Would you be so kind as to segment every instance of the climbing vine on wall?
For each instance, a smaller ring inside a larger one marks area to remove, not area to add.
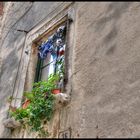
[[[28,125],[31,129],[29,130],[33,131],[38,132],[39,136],[48,136],[49,132],[45,130],[43,122],[50,121],[53,115],[54,109],[54,104],[55,100],[53,90],[59,88],[61,88],[63,82],[64,72],[64,58],[65,46],[64,42],[65,30],[65,26],[62,26],[58,28],[58,30],[53,35],[49,37],[47,41],[41,44],[38,49],[38,55],[39,59],[44,59],[46,58],[48,53],[51,53],[55,62],[55,71],[53,74],[49,75],[49,77],[47,81],[42,81],[36,82],[33,84],[33,88],[31,92],[25,92],[24,95],[24,103],[21,107],[14,110],[10,110],[10,114],[12,118],[13,117],[23,125]]]
[[[34,87],[31,92],[26,92],[24,93],[24,97],[26,97],[26,101],[25,101],[23,106],[19,108],[18,108],[14,111],[10,111],[11,116],[15,118],[15,120],[18,120],[21,124],[26,125],[28,125],[31,129],[31,131],[39,132],[39,135],[45,135],[47,136],[48,134],[49,133],[44,130],[43,122],[47,120],[48,122],[52,118],[54,109],[54,103],[55,99],[53,93],[52,95],[52,91],[55,87],[56,89],[56,82],[58,81],[59,77],[59,75],[57,74],[53,74],[49,77],[48,81],[42,81],[35,83],[34,82]]]

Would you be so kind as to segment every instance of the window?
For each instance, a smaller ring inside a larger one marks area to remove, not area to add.
[[[50,74],[52,74],[59,73],[60,77],[59,83],[60,88],[63,88],[64,74],[64,63],[65,55],[64,55],[66,44],[66,22],[64,22],[64,23],[58,26],[52,31],[50,33],[40,40],[41,43],[37,45],[38,54],[38,58],[36,70],[35,79],[34,81],[36,82],[41,81],[47,81],[48,78]]]
[[[52,15],[47,18],[31,30],[27,35],[25,39],[25,43],[23,49],[21,59],[19,66],[19,69],[17,75],[16,80],[12,94],[13,99],[11,105],[15,107],[21,107],[21,104],[24,91],[31,91],[33,86],[33,83],[42,80],[41,77],[45,78],[46,80],[48,76],[48,72],[45,72],[46,76],[43,76],[43,72],[41,68],[41,64],[45,66],[45,64],[43,64],[43,60],[39,60],[37,56],[38,48],[43,42],[47,41],[48,37],[54,34],[60,26],[66,25],[66,32],[64,41],[66,45],[64,46],[66,47],[64,55],[64,72],[65,70],[63,82],[64,83],[63,90],[66,93],[70,93],[71,89],[71,80],[69,79],[73,78],[70,76],[72,72],[72,62],[74,61],[70,61],[68,60],[72,60],[73,46],[74,40],[73,35],[74,37],[75,25],[72,21],[75,16],[74,11],[74,9],[69,7],[72,4],[68,4],[64,3],[64,6],[62,3],[62,7],[60,7],[57,13],[52,13]],[[54,69],[53,73],[54,71],[55,73],[55,67],[51,65]],[[48,65],[46,69],[50,67]],[[49,57],[49,53],[48,56],[46,57]],[[44,67],[43,70],[45,71]],[[50,72],[51,74],[51,69]]]

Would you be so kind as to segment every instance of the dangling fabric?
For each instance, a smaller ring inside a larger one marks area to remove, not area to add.
[[[40,46],[39,46],[38,50],[39,48],[39,57],[42,59],[46,58],[48,53],[51,52],[49,53],[54,53],[54,48],[52,43],[49,39],[48,41]]]
[[[58,28],[56,32],[57,33],[55,33],[51,36],[49,37],[47,42],[44,43],[38,48],[39,52],[38,54],[41,59],[45,59],[46,58],[48,53],[52,53],[51,54],[53,57],[53,59],[56,59],[58,56],[63,54],[64,52],[65,51],[61,51],[61,54],[57,54],[57,50],[62,46],[62,39],[64,38],[65,30],[66,32],[65,28],[66,30],[65,26],[62,26]]]

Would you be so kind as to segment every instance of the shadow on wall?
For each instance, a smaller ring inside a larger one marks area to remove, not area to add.
[[[2,16],[3,12],[4,2],[0,2],[0,16]]]

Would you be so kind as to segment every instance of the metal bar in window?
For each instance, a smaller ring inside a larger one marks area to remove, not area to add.
[[[39,77],[38,81],[41,81],[42,71],[42,69],[41,68],[43,64],[43,60],[39,60],[41,61],[40,68]]]
[[[36,70],[35,79],[34,81],[37,82],[39,81],[40,69],[41,60],[38,58]]]
[[[53,62],[55,61],[53,59],[53,61],[41,67],[41,69],[42,69],[48,66]]]

